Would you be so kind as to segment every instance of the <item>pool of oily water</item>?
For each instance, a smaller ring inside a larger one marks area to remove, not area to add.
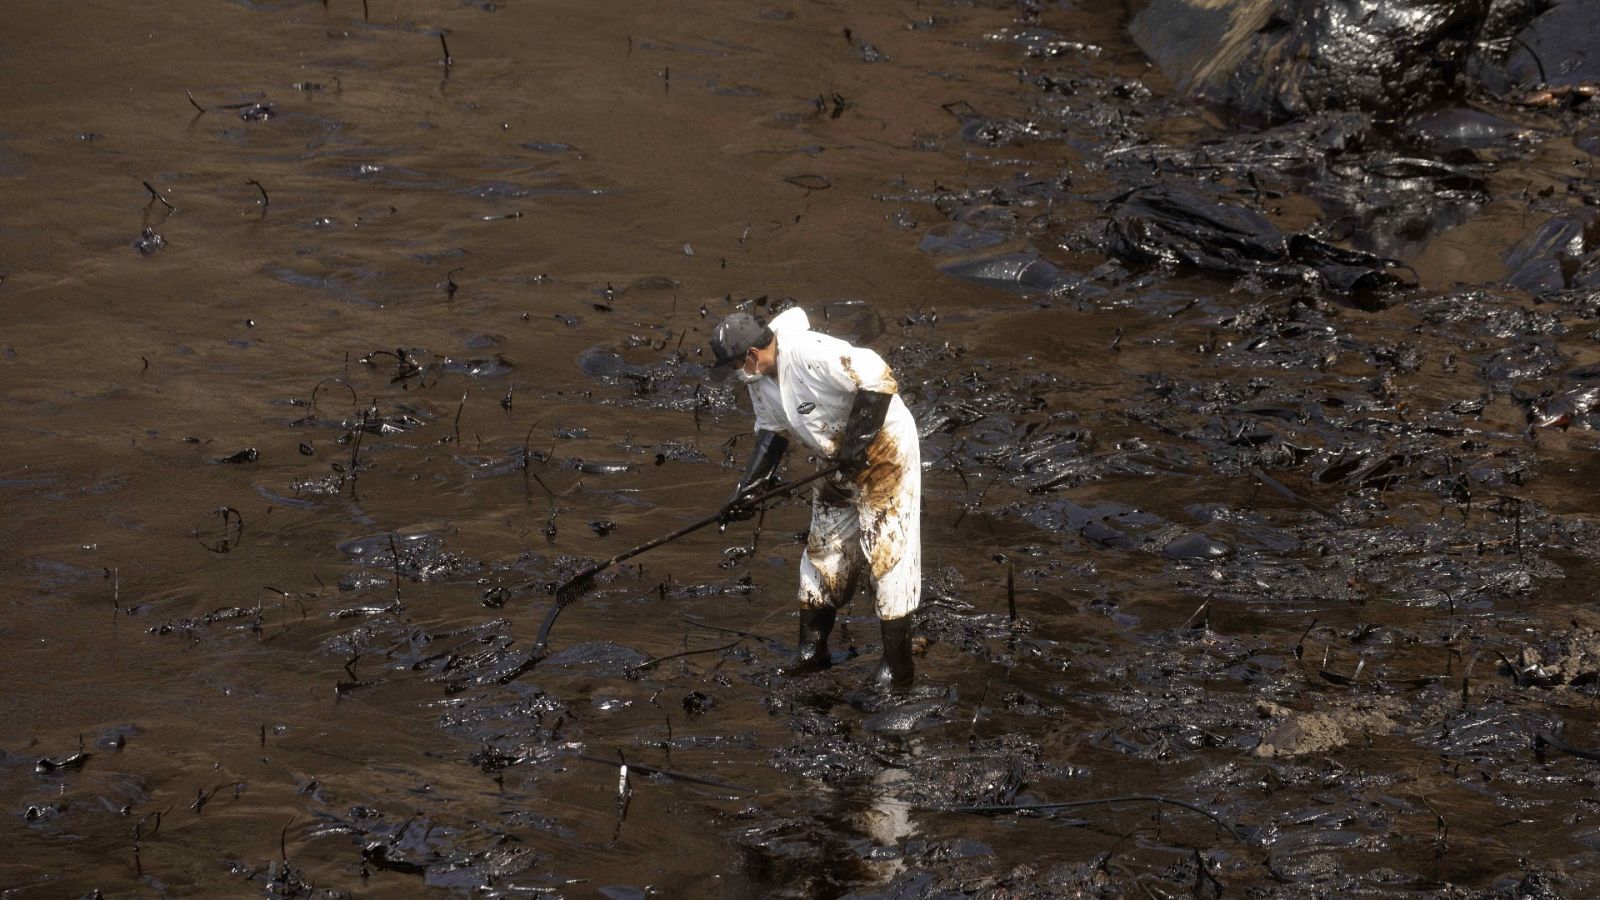
[[[0,730],[0,890],[13,897],[287,896],[1589,896],[1596,887],[1597,532],[1592,509],[1600,377],[1592,84],[1562,58],[1549,21],[1477,23],[1540,50],[1544,79],[1513,49],[1393,95],[1404,113],[1281,89],[1269,112],[1199,90],[1167,52],[1189,6],[958,2],[860,8],[817,2],[607,8],[575,3],[271,2],[60,7],[28,0],[1,41],[7,213],[0,250],[0,642],[7,726]],[[776,672],[794,648],[796,574],[809,512],[803,496],[721,531],[710,527],[606,570],[535,645],[552,587],[586,566],[710,514],[738,477],[751,428],[745,399],[703,379],[708,325],[735,308],[772,314],[798,304],[818,328],[876,349],[890,361],[923,432],[925,577],[913,691],[889,698],[860,687],[880,651],[869,601],[844,610],[829,672],[793,679]],[[1299,35],[1277,19],[1252,35]]]

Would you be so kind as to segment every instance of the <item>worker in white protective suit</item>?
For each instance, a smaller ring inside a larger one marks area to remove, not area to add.
[[[841,463],[840,473],[822,480],[814,494],[811,526],[800,569],[800,638],[797,656],[785,669],[790,675],[818,671],[833,664],[827,642],[839,608],[850,600],[864,573],[869,579],[881,625],[883,657],[871,680],[880,688],[905,689],[913,680],[909,617],[920,601],[920,457],[917,428],[887,364],[877,353],[812,330],[803,309],[791,308],[767,322],[749,313],[734,313],[717,324],[710,341],[715,360],[710,376],[718,382],[732,376],[748,386],[755,414],[756,441],[745,473],[723,510],[729,518],[746,518],[753,514],[744,501],[776,484],[776,473],[791,436],[822,459]]]

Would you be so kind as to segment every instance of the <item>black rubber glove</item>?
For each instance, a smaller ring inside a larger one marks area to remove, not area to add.
[[[755,513],[755,509],[744,502],[750,497],[774,486],[777,470],[789,443],[787,438],[776,432],[763,430],[759,432],[744,474],[736,488],[725,503],[721,514],[724,521],[751,519]]]
[[[840,449],[837,456],[843,474],[852,480],[868,467],[868,449],[880,432],[893,394],[861,390],[856,393],[841,439]]]

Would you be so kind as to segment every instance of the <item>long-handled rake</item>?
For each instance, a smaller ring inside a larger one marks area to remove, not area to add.
[[[555,599],[543,620],[533,648],[533,660],[537,661],[547,655],[548,636],[555,621],[565,607],[581,597],[591,588],[596,575],[614,565],[703,528],[723,520],[724,514],[721,510],[717,513],[682,527],[670,533],[629,549],[603,562],[589,566],[555,588]],[[769,500],[793,493],[797,489],[839,471],[840,465],[834,464],[745,500],[742,505],[753,507]]]

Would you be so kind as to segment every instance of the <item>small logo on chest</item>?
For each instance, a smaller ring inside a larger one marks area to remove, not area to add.
[[[816,403],[807,401],[801,404],[797,407],[797,411],[802,415],[809,415],[816,407]]]

